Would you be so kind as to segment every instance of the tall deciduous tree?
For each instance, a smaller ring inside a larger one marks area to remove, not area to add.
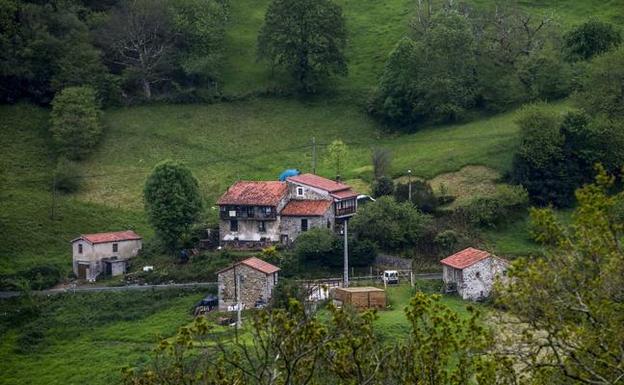
[[[86,157],[93,149],[98,142],[102,132],[100,121],[101,113],[95,92],[91,87],[68,87],[57,94],[52,102],[51,125],[50,132],[60,154],[71,159],[81,159]]]
[[[158,236],[170,251],[174,251],[179,244],[181,237],[189,231],[192,224],[198,219],[202,209],[202,203],[197,180],[188,168],[181,164],[173,161],[169,160],[157,164],[146,182],[144,189],[144,201],[149,221],[155,229]]]
[[[269,60],[272,65],[282,67],[291,74],[301,91],[308,93],[314,92],[325,78],[331,75],[346,75],[347,68],[344,50],[346,46],[347,31],[341,8],[331,0],[273,0],[269,6],[258,39],[258,57]]]
[[[335,168],[337,178],[340,177],[345,165],[346,160],[349,154],[347,145],[343,141],[339,140],[335,140],[327,146],[327,153],[326,160],[331,166]]]
[[[108,20],[98,32],[98,39],[100,43],[109,53],[109,60],[122,68],[127,79],[135,80],[141,84],[145,98],[151,98],[153,86],[166,80],[167,73],[171,68],[171,52],[174,46],[175,36],[172,24],[171,12],[165,0],[122,0],[119,5],[112,9]]]
[[[624,46],[596,57],[592,60],[587,74],[582,81],[582,89],[578,94],[576,99],[578,104],[588,112],[593,115],[604,114],[612,118],[617,118],[624,119]]]

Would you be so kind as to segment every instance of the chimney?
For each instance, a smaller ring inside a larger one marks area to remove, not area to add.
[[[339,183],[341,182],[341,177],[338,173],[338,175],[336,175],[335,181]]]

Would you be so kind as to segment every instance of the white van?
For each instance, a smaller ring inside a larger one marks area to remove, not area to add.
[[[383,273],[382,280],[384,284],[398,284],[399,282],[398,272],[395,270],[385,270]]]

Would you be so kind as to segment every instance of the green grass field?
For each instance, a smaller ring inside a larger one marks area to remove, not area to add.
[[[193,320],[190,312],[194,303],[202,297],[202,293],[185,291],[169,290],[155,292],[95,293],[55,296],[48,298],[35,298],[40,315],[24,322],[16,321],[9,317],[19,317],[13,300],[0,302],[3,312],[0,318],[0,383],[20,385],[111,384],[120,382],[122,367],[141,365],[148,360],[160,337],[173,336],[179,328]]]

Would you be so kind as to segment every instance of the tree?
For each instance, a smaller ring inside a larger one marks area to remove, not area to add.
[[[11,103],[23,97],[41,104],[48,104],[56,93],[68,86],[89,85],[101,91],[99,86],[104,80],[107,71],[101,62],[99,51],[93,47],[86,23],[78,15],[80,8],[76,3],[59,0],[40,2],[32,2],[8,0],[1,0],[0,5],[0,100]]]
[[[340,177],[343,170],[344,164],[348,155],[348,148],[346,144],[340,140],[335,140],[327,146],[327,155],[326,160],[331,166],[335,167],[337,177]]]
[[[526,89],[527,96],[531,100],[541,100],[550,101],[559,99],[567,96],[570,92],[571,87],[570,80],[572,77],[571,69],[568,64],[564,62],[558,50],[550,47],[546,47],[534,53],[519,61],[517,75],[519,79]]]
[[[389,149],[382,148],[374,148],[371,156],[371,160],[373,167],[373,176],[376,180],[389,175],[391,167],[392,159],[392,155]]]
[[[144,202],[149,221],[155,229],[157,235],[162,241],[170,252],[174,252],[183,235],[189,232],[193,223],[198,219],[202,209],[202,203],[197,180],[188,168],[177,162],[166,160],[156,165],[145,184],[144,191]]]
[[[331,0],[273,0],[269,5],[265,16],[265,20],[258,37],[258,57],[270,61],[271,65],[284,68],[294,79],[297,83],[299,90],[308,93],[313,93],[327,76],[334,75],[346,75],[347,67],[344,52],[346,45],[347,30],[341,8]]]
[[[339,254],[335,247],[337,238],[335,234],[330,230],[323,228],[313,228],[297,237],[294,248],[294,252],[301,264],[323,265],[328,261],[336,258]]]
[[[603,162],[610,172],[616,172],[624,163],[624,135],[616,121],[602,117],[592,118],[583,112],[571,111],[561,117],[538,106],[533,106],[524,109],[518,122],[521,128],[521,145],[513,160],[511,177],[514,182],[522,184],[528,191],[531,198],[534,202],[542,205],[551,204],[564,207],[572,205],[574,198],[574,190],[583,184],[590,182],[593,165],[597,162]]]
[[[599,166],[596,183],[584,186],[576,192],[578,204],[569,226],[559,223],[552,209],[532,210],[531,217],[537,229],[536,238],[546,244],[548,250],[543,257],[517,260],[509,271],[509,279],[500,288],[499,301],[515,316],[505,322],[514,328],[514,341],[502,341],[502,346],[508,345],[516,352],[509,355],[523,365],[531,378],[540,379],[544,383],[589,384],[618,384],[624,376],[624,361],[621,353],[624,342],[624,321],[622,289],[624,282],[624,255],[620,243],[624,223],[614,213],[624,194],[609,195],[614,180]]]
[[[408,130],[413,130],[415,124],[426,122],[443,122],[458,120],[466,110],[474,106],[476,98],[475,57],[475,45],[470,23],[466,17],[453,10],[446,10],[434,14],[426,32],[415,34],[414,39],[405,37],[398,43],[388,59],[377,90],[369,104],[369,111],[391,123],[401,126]]]
[[[410,183],[411,185],[411,203],[420,210],[425,213],[431,213],[435,211],[438,206],[438,200],[434,193],[432,188],[427,181],[420,180],[416,180],[407,184],[401,183],[397,184],[394,192],[394,196],[397,202],[409,202],[409,197]]]
[[[382,176],[373,182],[372,191],[372,195],[374,198],[378,198],[382,196],[386,196],[394,194],[395,187],[394,182],[391,177],[386,176]]]
[[[102,132],[100,121],[101,112],[96,99],[95,91],[89,87],[68,87],[57,94],[52,102],[51,125],[50,132],[60,154],[70,159],[83,159],[92,151],[98,142]]]
[[[151,99],[153,86],[164,81],[171,70],[172,62],[171,53],[174,47],[175,35],[170,10],[165,0],[123,0],[112,10],[106,23],[102,25],[97,35],[100,43],[108,53],[107,58],[115,65],[120,66],[127,81],[136,81],[140,83],[145,98]]]
[[[377,244],[380,249],[391,251],[399,251],[409,247],[413,247],[417,245],[430,222],[430,217],[420,212],[410,202],[398,203],[391,197],[384,196],[362,207],[351,221],[350,229],[358,239],[371,241]]]
[[[591,19],[577,26],[567,33],[564,37],[564,49],[568,59],[572,61],[583,60],[588,60],[594,57],[610,50],[620,45],[622,38],[620,33],[614,25],[595,19]]]
[[[624,118],[624,87],[624,46],[609,52],[608,52],[593,59],[589,66],[587,73],[581,82],[581,89],[576,99],[578,105],[592,115],[604,114],[611,118]]]

